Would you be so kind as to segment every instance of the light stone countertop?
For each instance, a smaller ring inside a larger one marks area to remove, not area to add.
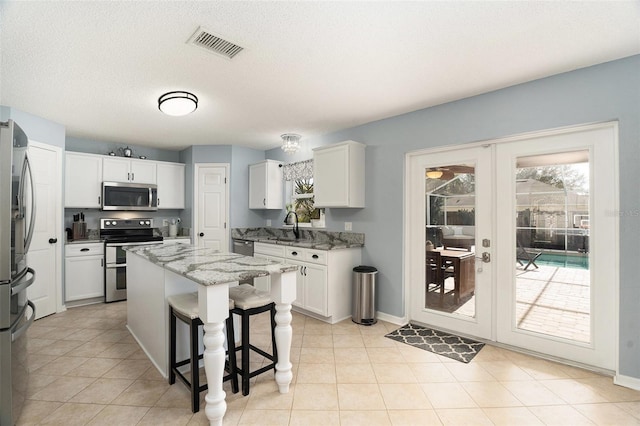
[[[291,228],[276,228],[262,227],[260,228],[232,228],[231,235],[233,239],[242,240],[246,240],[264,243],[289,246],[327,251],[332,250],[364,247],[364,234],[352,232],[334,232],[330,231],[305,228],[300,228],[300,238],[295,238]]]
[[[155,246],[144,245],[138,246],[129,246],[124,249],[131,253],[141,256],[150,262],[163,268],[183,276],[197,283],[207,286],[232,282],[279,273],[297,270],[298,266],[275,262],[265,259],[250,257],[232,253],[223,253],[213,249],[194,246],[187,244],[171,244],[173,245]]]

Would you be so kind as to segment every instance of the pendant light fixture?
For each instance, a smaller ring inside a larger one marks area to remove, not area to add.
[[[296,152],[299,148],[299,142],[302,135],[291,133],[286,133],[281,135],[282,140],[282,144],[281,148],[284,152],[288,154],[292,154]]]
[[[428,170],[426,173],[426,177],[432,179],[438,179],[442,177],[443,173],[443,171],[437,170]]]
[[[198,98],[194,94],[183,91],[175,91],[166,93],[159,97],[158,102],[158,106],[159,110],[168,115],[175,116],[181,116],[186,115],[196,110],[198,102]]]

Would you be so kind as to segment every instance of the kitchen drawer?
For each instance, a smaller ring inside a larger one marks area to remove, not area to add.
[[[96,255],[103,255],[104,251],[104,243],[91,243],[81,244],[77,243],[75,244],[69,244],[65,245],[65,257],[89,256]]]
[[[327,252],[319,250],[304,250],[303,255],[303,260],[306,262],[318,264],[323,265],[327,265]]]
[[[325,251],[308,249],[304,249],[296,247],[286,247],[286,259],[294,259],[305,262],[318,264],[323,265],[327,265],[327,252]]]
[[[285,258],[285,247],[273,244],[261,243],[254,243],[254,254],[262,254],[281,258]]]

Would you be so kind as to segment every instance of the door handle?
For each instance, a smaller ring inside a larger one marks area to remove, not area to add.
[[[58,239],[57,241],[57,238],[51,238],[47,241],[51,244],[53,244],[57,243]]]
[[[481,260],[484,263],[490,263],[491,261],[491,257],[489,252],[483,252],[482,255],[482,257],[476,257],[476,258]]]

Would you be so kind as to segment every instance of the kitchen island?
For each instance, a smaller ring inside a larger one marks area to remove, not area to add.
[[[296,297],[296,266],[235,254],[218,252],[212,249],[183,244],[163,246],[131,246],[126,249],[132,255],[127,257],[127,327],[154,364],[164,376],[168,376],[168,306],[166,299],[170,295],[198,291],[199,315],[204,325],[204,368],[209,386],[205,401],[205,413],[211,424],[222,424],[222,419],[226,410],[225,393],[221,386],[224,373],[225,349],[224,322],[229,314],[228,308],[229,286],[237,285],[240,280],[271,275],[271,296],[276,305],[276,324],[275,337],[278,356],[275,379],[281,393],[287,393],[292,377],[290,358],[290,350],[292,335],[290,306]]]

